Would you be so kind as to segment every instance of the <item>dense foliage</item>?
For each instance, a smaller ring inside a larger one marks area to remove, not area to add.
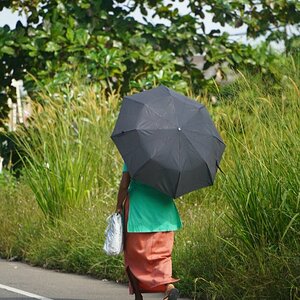
[[[300,18],[300,1],[241,0],[237,1],[188,1],[191,13],[184,15],[173,5],[173,0],[169,3],[161,0],[131,1],[125,5],[123,0],[89,1],[38,0],[24,1],[0,1],[0,12],[4,7],[27,13],[27,24],[18,23],[13,31],[7,26],[0,28],[0,111],[4,109],[8,95],[15,98],[10,86],[12,79],[25,79],[27,90],[36,89],[35,78],[45,85],[56,85],[70,81],[75,71],[90,81],[99,82],[108,89],[121,89],[122,94],[133,88],[141,89],[150,87],[155,83],[160,82],[183,91],[187,86],[197,91],[207,84],[202,72],[191,63],[190,56],[197,54],[205,55],[205,69],[218,62],[227,62],[232,66],[250,65],[262,70],[273,72],[268,68],[273,57],[266,46],[272,41],[284,41],[288,51],[300,44],[297,35],[288,35],[288,25],[294,25],[298,30]],[[247,24],[247,36],[254,38],[262,36],[267,37],[265,46],[256,50],[251,47],[230,40],[227,33],[221,34],[219,30],[207,31],[205,24],[205,10],[213,15],[213,21],[219,24],[238,27]],[[157,16],[170,22],[170,26],[160,24],[154,25],[147,21],[148,8],[152,8]],[[139,8],[145,19],[145,24],[137,22],[129,14]]]

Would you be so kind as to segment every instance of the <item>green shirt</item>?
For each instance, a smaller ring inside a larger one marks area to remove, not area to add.
[[[180,229],[182,226],[178,212],[173,199],[159,191],[147,185],[141,183],[131,178],[131,180],[128,191],[130,200],[128,221],[127,228],[127,232],[150,232],[173,231]],[[123,167],[123,172],[129,172],[125,163]]]

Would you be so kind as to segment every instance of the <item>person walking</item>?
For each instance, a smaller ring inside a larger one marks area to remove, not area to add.
[[[122,176],[119,187],[116,209],[118,213],[124,213],[124,254],[125,268],[129,281],[129,290],[130,294],[135,294],[135,300],[143,300],[142,293],[151,293],[160,292],[165,293],[164,300],[176,300],[179,296],[179,290],[173,285],[180,280],[172,277],[172,257],[171,257],[174,241],[174,231],[179,230],[182,226],[179,214],[172,197],[166,195],[159,191],[132,178],[129,173],[126,165],[124,162]]]

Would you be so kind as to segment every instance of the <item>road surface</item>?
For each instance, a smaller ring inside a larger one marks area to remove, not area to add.
[[[128,290],[127,286],[103,280],[99,280],[86,276],[58,272],[30,266],[26,264],[18,262],[9,262],[0,258],[0,299],[15,300],[23,299],[24,300],[58,300],[62,299],[75,300],[113,300],[117,299],[126,300],[134,300],[134,296],[128,294]],[[162,299],[164,294],[143,294],[144,300],[151,299]]]

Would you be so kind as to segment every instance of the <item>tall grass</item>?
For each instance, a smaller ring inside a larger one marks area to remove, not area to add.
[[[210,285],[210,289],[217,295],[232,299],[250,298],[263,299],[298,299],[300,282],[299,264],[300,242],[300,158],[299,154],[300,144],[299,130],[300,126],[299,62],[295,63],[294,59],[290,57],[289,64],[278,65],[282,73],[287,66],[294,66],[274,83],[275,87],[264,85],[264,79],[260,74],[256,76],[241,73],[239,80],[229,87],[230,95],[220,95],[223,103],[231,104],[220,109],[225,116],[221,121],[227,145],[226,160],[224,168],[226,175],[223,187],[224,201],[228,206],[224,220],[230,233],[218,236],[227,245],[226,250],[222,252],[224,260],[228,263],[226,269],[221,272],[216,280]]]
[[[238,109],[239,120],[243,123],[243,131],[237,136],[235,130],[231,123],[228,129],[228,141],[232,146],[232,154],[235,159],[234,173],[228,177],[229,184],[224,187],[233,213],[229,217],[230,223],[246,248],[252,251],[262,247],[275,247],[279,249],[281,244],[290,243],[294,244],[299,241],[300,219],[300,178],[299,174],[300,164],[300,159],[299,155],[300,143],[299,135],[300,121],[299,113],[300,109],[300,100],[295,80],[290,77],[291,86],[283,86],[281,93],[268,99],[261,89],[253,86],[250,82],[245,82],[243,89],[245,95],[251,95],[253,87],[258,98],[252,99],[248,97],[235,99],[231,104]],[[238,102],[246,103],[251,112],[251,118],[248,113],[240,109]],[[261,103],[253,103],[253,101],[261,101]],[[285,100],[288,93],[289,99]],[[244,77],[242,81],[248,81]]]
[[[93,90],[93,87],[75,86],[71,89],[64,89],[58,93],[46,92],[40,95],[43,105],[36,105],[30,126],[26,128],[21,128],[17,131],[16,140],[20,148],[25,166],[24,170],[26,181],[34,192],[38,204],[45,216],[53,221],[62,216],[67,209],[80,206],[85,201],[93,197],[96,184],[101,185],[97,182],[100,178],[107,182],[106,175],[102,174],[101,170],[108,159],[117,160],[110,154],[109,145],[105,145],[109,136],[110,124],[114,118],[107,119],[107,113],[109,109],[115,110],[118,98],[113,96],[108,101],[104,91]]]

